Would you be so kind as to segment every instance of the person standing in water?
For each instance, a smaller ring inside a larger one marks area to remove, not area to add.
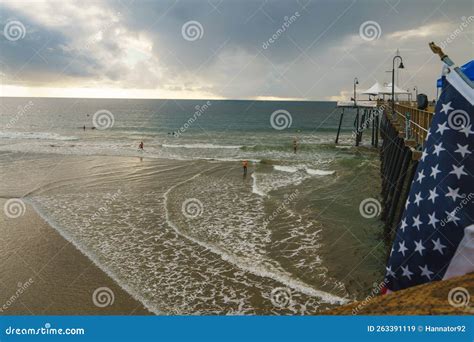
[[[243,169],[243,173],[244,177],[247,175],[248,161],[246,160],[245,159],[242,163]]]
[[[297,153],[298,143],[297,145],[297,140],[295,137],[293,141],[293,147],[295,155]]]
[[[142,140],[139,145],[139,149],[143,151],[144,149],[144,144]]]

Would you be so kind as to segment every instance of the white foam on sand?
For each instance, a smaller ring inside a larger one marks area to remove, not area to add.
[[[327,175],[331,175],[335,173],[335,171],[333,170],[324,170],[314,169],[306,168],[306,172],[311,175],[322,175],[320,176]]]
[[[92,253],[84,246],[80,243],[74,239],[63,229],[51,219],[36,205],[34,201],[23,197],[24,202],[31,205],[41,218],[46,222],[61,235],[64,239],[72,244],[76,248],[84,255],[91,260],[91,262],[105,273],[114,280],[116,284],[129,294],[136,300],[142,303],[145,308],[149,311],[157,315],[162,315],[165,313],[158,310],[150,303],[135,291],[125,284],[119,280],[117,276],[105,266],[98,262],[98,258]]]
[[[335,173],[335,171],[331,170],[327,170],[313,169],[309,168],[305,165],[289,166],[275,165],[273,166],[274,170],[284,172],[291,173],[295,173],[299,171],[300,170],[305,170],[307,174],[312,175],[321,175],[319,176],[327,175],[331,175]]]
[[[177,187],[191,181],[204,173],[199,173],[190,178],[172,186],[163,194],[165,211],[165,216],[167,224],[179,235],[205,248],[213,253],[218,255],[225,261],[245,271],[258,276],[272,279],[306,295],[320,298],[324,302],[335,304],[344,304],[349,300],[324,291],[318,290],[298,279],[293,278],[289,273],[275,268],[272,269],[268,264],[256,264],[253,260],[245,259],[229,253],[217,246],[204,241],[202,241],[180,229],[170,218],[170,213],[167,208],[168,202],[168,197],[171,191]],[[255,179],[254,173],[252,176]]]
[[[243,146],[239,145],[220,145],[201,143],[196,143],[194,144],[162,144],[162,147],[171,148],[178,148],[197,149],[239,149]]]
[[[9,139],[24,139],[47,140],[52,140],[69,141],[78,140],[78,138],[73,136],[62,136],[56,133],[40,132],[0,132],[0,138]]]
[[[293,173],[297,172],[299,168],[287,166],[275,165],[274,164],[273,168],[278,171]]]
[[[257,183],[257,176],[255,172],[251,175],[253,181],[252,186],[252,192],[260,196],[265,196],[266,194],[259,189]]]

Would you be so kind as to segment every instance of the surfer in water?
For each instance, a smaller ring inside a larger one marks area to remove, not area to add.
[[[144,149],[144,144],[142,140],[139,145],[139,149],[143,151]]]
[[[245,177],[247,174],[248,162],[249,161],[245,160],[242,162],[243,170],[243,176]]]
[[[293,146],[294,152],[296,155],[298,146],[297,140],[295,137],[293,141]]]

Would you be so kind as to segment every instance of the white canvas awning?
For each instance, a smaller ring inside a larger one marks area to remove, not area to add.
[[[408,94],[411,92],[402,89],[395,85],[394,90],[394,94]],[[385,91],[380,94],[391,94],[392,92],[392,83],[390,83],[385,87]]]
[[[390,82],[388,85],[382,85],[378,82],[376,82],[376,83],[362,93],[362,94],[373,95],[384,95],[388,94],[390,95],[392,93],[391,84]],[[394,92],[396,94],[409,94],[409,92],[402,89],[395,85]]]
[[[375,83],[375,84],[368,89],[361,93],[364,94],[373,95],[377,95],[382,93],[385,91],[385,87],[384,87],[378,82]]]

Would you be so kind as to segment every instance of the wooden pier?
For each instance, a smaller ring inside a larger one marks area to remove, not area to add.
[[[362,140],[362,131],[371,129],[371,145],[380,150],[382,186],[381,194],[382,206],[381,218],[384,223],[384,235],[387,245],[391,245],[399,222],[403,214],[405,204],[410,191],[410,187],[419,161],[434,113],[434,108],[429,106],[427,110],[419,110],[414,102],[395,102],[393,114],[391,103],[384,101],[377,101],[375,106],[364,104],[360,106],[351,106],[357,110],[354,122],[354,133],[355,145],[358,146]],[[340,122],[344,113],[344,107],[351,107],[341,102],[342,111]],[[382,139],[382,145],[378,148],[379,134]],[[338,143],[339,133],[338,129],[336,144]]]
[[[398,224],[401,220],[410,189],[424,145],[434,113],[430,111],[417,109],[413,103],[394,103],[394,114],[387,102],[380,104],[379,108],[383,108],[380,129],[380,134],[383,141],[380,151],[382,184],[382,208],[381,218],[384,223],[384,236],[389,246],[394,238]]]

